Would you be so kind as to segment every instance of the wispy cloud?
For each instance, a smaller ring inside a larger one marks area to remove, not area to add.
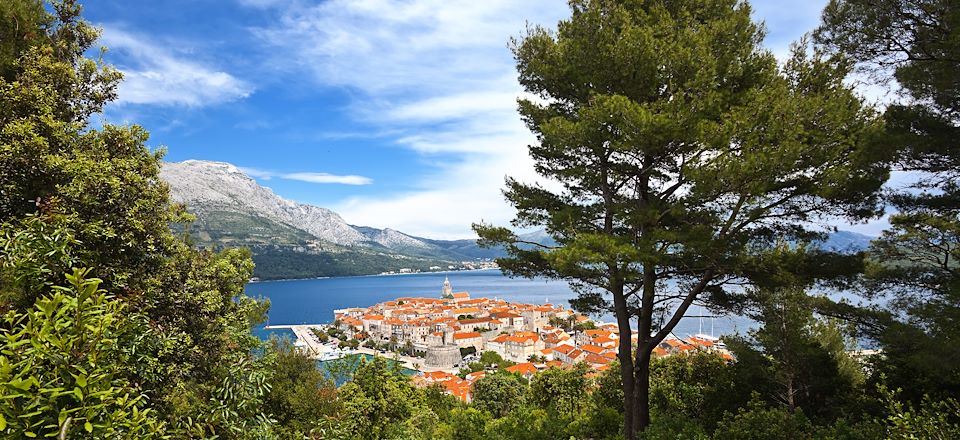
[[[311,5],[279,6],[281,18],[275,26],[254,30],[259,40],[268,44],[282,68],[311,76],[318,85],[349,88],[356,98],[348,106],[354,118],[387,134],[392,143],[417,152],[436,167],[429,173],[409,176],[415,191],[349,198],[332,207],[352,223],[395,228],[410,233],[441,238],[471,237],[470,223],[483,220],[504,224],[514,215],[501,193],[506,175],[529,181],[537,179],[525,147],[536,140],[525,128],[516,112],[516,100],[523,92],[517,81],[513,59],[508,48],[509,38],[523,34],[527,21],[551,25],[569,12],[564,1],[480,1],[417,0],[402,2],[379,0],[333,0]]]
[[[279,173],[260,169],[243,167],[238,168],[249,176],[265,180],[276,178],[306,182],[310,183],[329,184],[362,185],[368,185],[373,183],[372,179],[368,177],[356,175],[338,175],[326,173],[312,172]]]
[[[119,103],[196,107],[233,101],[247,97],[254,91],[254,86],[226,72],[202,64],[154,42],[125,31],[116,27],[106,27],[100,41],[111,50],[123,56],[118,67],[124,74],[124,79],[119,88]]]
[[[504,175],[529,182],[542,181],[535,173],[526,146],[536,142],[517,116],[516,99],[523,94],[508,47],[509,38],[522,35],[528,22],[551,27],[570,14],[563,0],[493,1],[412,0],[401,2],[382,0],[331,0],[313,4],[298,2],[273,4],[279,17],[275,25],[253,30],[257,40],[266,44],[279,70],[310,76],[320,86],[346,88],[354,98],[347,108],[365,125],[396,134],[389,137],[394,144],[414,151],[437,165],[430,174],[410,176],[417,190],[396,194],[354,197],[332,206],[353,224],[396,228],[412,234],[442,238],[472,237],[469,224],[482,220],[505,225],[513,216],[513,210],[503,199]],[[821,5],[803,6],[801,14],[790,12],[769,1],[757,9],[756,18],[767,18],[771,33],[768,44],[777,55],[786,54],[789,43],[816,25]]]
[[[353,175],[336,175],[325,173],[318,173],[301,172],[297,173],[289,173],[281,175],[282,178],[292,180],[314,183],[334,183],[352,185],[367,185],[373,183],[372,179],[363,176]]]

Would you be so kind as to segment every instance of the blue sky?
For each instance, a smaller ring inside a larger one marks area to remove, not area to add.
[[[471,238],[470,223],[482,220],[506,225],[513,213],[500,194],[506,174],[528,181],[535,178],[525,146],[534,140],[517,118],[514,102],[520,91],[507,41],[522,34],[526,22],[551,26],[568,15],[566,1],[331,0],[327,1],[227,0],[177,0],[152,2],[84,1],[85,17],[103,29],[102,44],[109,48],[104,59],[126,73],[118,101],[110,105],[104,115],[105,122],[141,124],[152,133],[150,147],[167,147],[167,160],[205,159],[229,162],[241,167],[283,197],[334,209],[352,224],[394,228],[412,234],[440,238]],[[792,42],[816,26],[824,0],[805,2],[754,2],[755,18],[764,21],[769,32],[765,45],[782,57]],[[875,225],[848,228],[875,234]]]

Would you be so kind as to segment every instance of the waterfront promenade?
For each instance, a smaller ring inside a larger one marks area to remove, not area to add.
[[[289,329],[296,335],[297,341],[297,345],[301,347],[312,357],[318,359],[324,355],[335,351],[333,348],[320,342],[315,336],[312,331],[314,329],[322,329],[327,326],[323,324],[303,324],[299,325],[272,325],[264,327],[269,330],[276,329]],[[424,366],[423,363],[424,359],[413,357],[381,352],[365,347],[360,347],[352,351],[359,354],[365,354],[373,356],[381,356],[386,358],[398,360],[403,368],[424,372],[432,372],[439,371],[451,373],[458,373],[457,369],[448,369]]]

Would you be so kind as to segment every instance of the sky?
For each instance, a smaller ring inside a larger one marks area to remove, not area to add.
[[[507,42],[522,35],[528,23],[551,27],[570,14],[565,1],[347,0],[181,0],[142,2],[90,0],[84,3],[84,16],[102,29],[101,44],[108,48],[103,59],[125,73],[118,100],[107,107],[101,122],[139,124],[151,132],[150,148],[166,148],[165,161],[200,159],[233,163],[284,198],[333,209],[351,224],[393,228],[413,235],[446,239],[474,237],[469,225],[480,220],[506,226],[514,213],[501,194],[506,175],[528,182],[537,179],[526,149],[535,140],[522,124],[516,111],[516,98],[522,93]],[[782,60],[791,43],[816,26],[825,0],[790,2],[769,0],[753,2],[755,20],[764,21],[768,33],[764,44]],[[875,235],[883,223],[839,227]]]

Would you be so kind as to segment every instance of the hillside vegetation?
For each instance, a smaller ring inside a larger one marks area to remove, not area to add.
[[[394,231],[350,226],[331,211],[280,199],[228,164],[216,164],[223,186],[189,178],[190,191],[164,183],[163,151],[151,151],[144,127],[99,123],[105,105],[116,99],[122,73],[89,56],[99,37],[74,0],[7,0],[0,7],[0,437],[80,439],[771,439],[960,439],[960,273],[955,262],[960,256],[960,91],[960,7],[955,2],[831,0],[820,28],[782,64],[760,46],[764,31],[744,2],[572,0],[570,15],[552,32],[534,25],[511,45],[528,99],[520,100],[520,115],[538,139],[529,149],[538,172],[558,183],[549,189],[509,179],[505,196],[518,209],[514,225],[541,231],[529,237],[495,225],[475,224],[483,246],[501,246],[500,265],[508,274],[566,280],[579,294],[573,305],[580,313],[615,313],[620,331],[618,364],[595,375],[580,366],[546,369],[527,378],[494,368],[472,388],[468,404],[437,386],[420,388],[382,357],[355,366],[340,387],[288,341],[261,341],[251,333],[262,322],[270,304],[244,295],[244,287],[255,272],[253,250],[272,274],[336,273],[385,267],[387,258],[409,258],[401,264],[426,264],[432,248],[451,255],[480,255],[469,243],[428,241]],[[650,355],[692,303],[756,319],[756,329],[724,338],[734,360],[703,352],[657,358]],[[861,222],[890,208],[890,227],[862,253],[804,244],[825,237],[809,227],[837,215]],[[867,105],[848,84],[855,67],[897,84],[905,93],[882,112]],[[825,285],[874,301],[861,306],[810,294]],[[883,188],[892,170],[917,174],[918,182],[911,188]],[[853,350],[862,344],[878,348],[875,355]]]

